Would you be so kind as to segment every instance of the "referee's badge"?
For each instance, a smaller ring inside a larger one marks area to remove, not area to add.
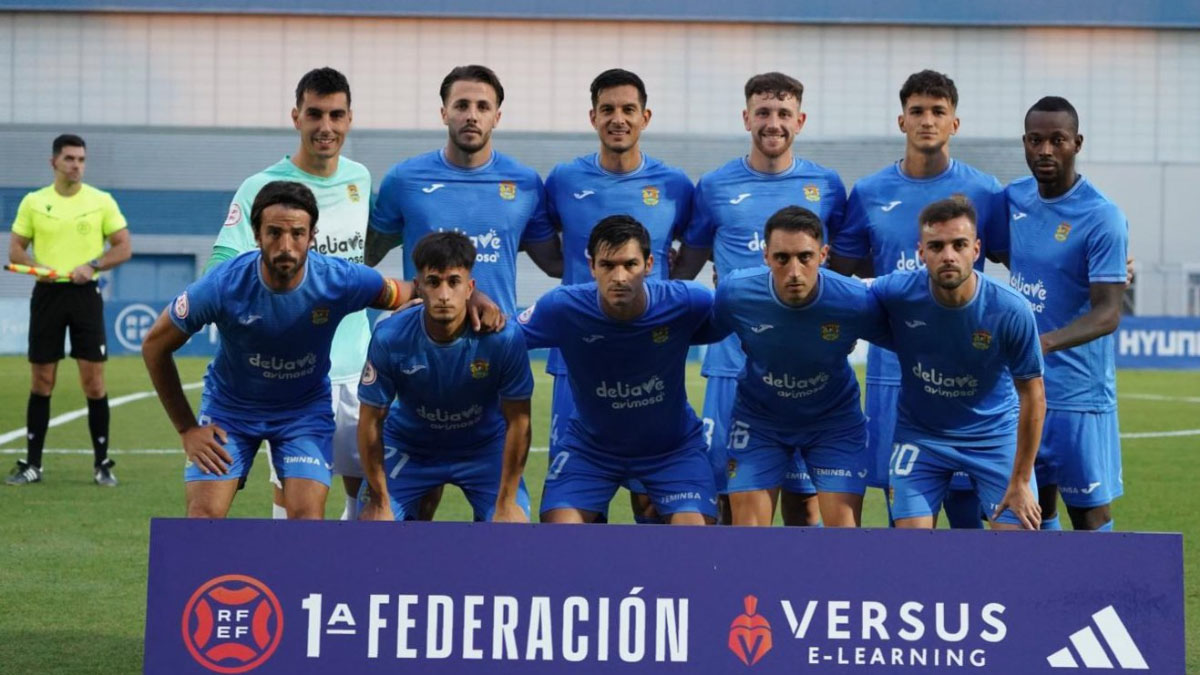
[[[990,332],[983,330],[978,330],[972,334],[972,346],[979,350],[987,350],[990,346],[992,339]]]
[[[814,184],[809,184],[804,186],[803,191],[806,200],[810,202],[816,202],[820,201],[820,190],[818,186]]]
[[[642,193],[643,203],[648,206],[654,206],[658,204],[660,199],[659,188],[652,186],[647,186],[642,189]]]
[[[499,183],[499,196],[505,200],[513,200],[516,198],[517,190],[517,185],[513,182],[506,181]]]
[[[186,291],[179,296],[178,296],[174,304],[174,311],[177,318],[184,319],[187,317],[189,310],[189,303]]]
[[[1058,225],[1054,235],[1055,240],[1059,242],[1065,242],[1071,230],[1071,225],[1066,222],[1063,222]]]
[[[81,235],[86,235],[90,231],[91,227],[89,222],[85,218],[80,220],[76,221],[75,225],[77,233]]]

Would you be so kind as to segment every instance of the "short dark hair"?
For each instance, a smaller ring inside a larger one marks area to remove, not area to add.
[[[629,215],[622,214],[609,216],[598,222],[591,232],[587,246],[588,257],[593,258],[601,246],[611,249],[619,248],[631,240],[635,240],[639,243],[644,260],[650,256],[651,250],[651,242],[649,233],[641,223]]]
[[[308,71],[298,82],[295,92],[297,109],[301,106],[305,92],[311,91],[319,96],[327,96],[337,93],[345,93],[347,100],[347,107],[350,107],[351,95],[348,79],[340,72],[330,67],[323,67]]]
[[[252,204],[250,217],[253,232],[257,234],[261,226],[262,214],[265,209],[274,205],[281,205],[286,207],[305,211],[310,217],[310,230],[315,230],[318,219],[318,208],[316,199],[311,190],[302,183],[291,181],[272,181],[263,186],[257,194]]]
[[[86,143],[80,136],[73,134],[61,134],[54,139],[52,143],[52,148],[53,156],[57,157],[62,151],[64,147],[82,147],[86,149]]]
[[[604,90],[626,85],[635,87],[638,92],[639,103],[644,109],[647,101],[647,95],[644,83],[638,75],[630,71],[618,68],[614,68],[605,71],[598,75],[592,82],[590,86],[591,103],[594,109],[597,104],[599,93]]]
[[[914,95],[922,95],[949,100],[955,108],[958,103],[958,92],[954,82],[948,75],[929,69],[925,69],[909,76],[900,89],[899,96],[902,107],[906,106],[908,99]]]
[[[455,231],[431,232],[420,239],[412,250],[412,259],[415,267],[418,271],[426,269],[443,270],[462,267],[469,271],[473,268],[477,253],[475,246],[465,234]]]
[[[504,99],[504,90],[495,72],[483,65],[471,64],[454,68],[446,75],[441,84],[439,92],[441,100],[445,104],[451,88],[456,81],[474,81],[490,85],[495,91],[497,98],[497,108],[501,105]]]
[[[803,84],[796,79],[780,72],[768,72],[752,76],[746,83],[744,89],[745,99],[749,100],[753,95],[765,95],[780,99],[792,96],[800,103],[802,99],[804,88]]]
[[[769,240],[772,233],[777,230],[788,232],[802,232],[812,236],[819,244],[823,239],[823,226],[819,216],[810,210],[800,206],[792,205],[784,207],[773,214],[766,222],[764,233],[764,239]]]
[[[956,193],[949,197],[926,205],[919,214],[918,219],[919,225],[923,227],[930,224],[946,222],[956,218],[966,216],[973,228],[977,228],[977,212],[970,200],[965,195]]]
[[[1066,112],[1070,117],[1074,125],[1074,130],[1077,132],[1079,128],[1079,116],[1074,106],[1065,98],[1058,96],[1044,96],[1032,105],[1024,117],[1027,124],[1029,115],[1034,112]]]

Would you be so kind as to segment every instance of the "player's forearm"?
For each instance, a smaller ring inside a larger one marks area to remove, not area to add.
[[[673,268],[670,271],[670,279],[694,280],[708,260],[711,250],[691,247],[686,245],[681,246]]]
[[[1118,328],[1120,316],[1119,309],[1094,308],[1074,321],[1060,329],[1043,334],[1040,337],[1043,353],[1048,353],[1073,347],[1090,342],[1096,339],[1112,333]]]
[[[365,263],[369,266],[374,267],[387,255],[390,250],[398,245],[402,240],[402,235],[394,235],[381,233],[368,226],[366,237],[364,256]]]
[[[132,255],[131,242],[127,236],[124,239],[111,245],[98,260],[99,270],[102,271],[112,269],[128,261]]]
[[[383,418],[371,406],[361,405],[360,410],[360,417],[357,435],[359,453],[365,479],[368,483],[372,499],[384,499],[387,494],[386,479],[386,474],[384,469],[382,436]]]
[[[506,434],[502,465],[501,479],[498,491],[498,501],[515,503],[519,492],[519,487],[525,466],[531,441],[531,431],[530,418],[526,416],[518,416],[509,420]]]
[[[1019,412],[1017,436],[1017,446],[1011,481],[1015,483],[1028,483],[1032,474],[1036,457],[1039,449],[1045,415],[1045,400],[1044,383],[1041,377],[1016,381],[1019,400]]]
[[[563,275],[564,263],[561,247],[561,243],[557,235],[543,242],[537,242],[525,245],[525,251],[532,261],[549,277],[561,279]]]
[[[34,258],[28,252],[28,241],[14,234],[10,236],[9,255],[10,263],[31,266],[35,264]]]

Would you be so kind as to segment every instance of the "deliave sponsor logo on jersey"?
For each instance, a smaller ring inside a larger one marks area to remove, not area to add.
[[[797,377],[787,373],[778,376],[769,370],[762,378],[763,383],[775,389],[776,396],[787,398],[804,398],[812,395],[822,390],[831,380],[831,376],[827,373],[822,371],[810,377]]]
[[[250,366],[261,369],[261,374],[264,378],[284,380],[295,379],[314,374],[318,358],[314,352],[309,353],[297,359],[283,359],[279,357],[257,353],[248,355],[248,362]]]
[[[485,233],[473,235],[460,228],[454,227],[449,230],[465,234],[477,249],[476,262],[497,263],[501,260],[499,254],[503,244],[502,239],[495,228],[491,228]],[[438,228],[439,232],[447,231],[446,228]]]
[[[423,405],[417,408],[416,414],[425,421],[430,423],[430,428],[438,430],[450,430],[466,428],[474,425],[479,422],[484,411],[483,407],[477,403],[465,409],[457,411],[448,411],[440,408]]]
[[[899,271],[910,271],[923,269],[927,266],[920,257],[918,252],[914,250],[912,257],[907,256],[907,251],[902,251],[895,265],[895,269]]]
[[[1031,309],[1036,313],[1042,313],[1045,308],[1047,296],[1047,289],[1043,281],[1039,279],[1038,281],[1027,280],[1021,272],[1014,272],[1009,279],[1009,285],[1023,295],[1030,303]]]
[[[339,237],[325,234],[319,239],[314,239],[311,248],[324,255],[332,255],[353,262],[362,263],[364,259],[365,243],[365,237],[360,233],[355,233],[350,237]]]
[[[658,404],[664,401],[666,392],[665,381],[655,375],[646,380],[630,384],[619,380],[611,386],[603,379],[594,392],[597,397],[603,399],[613,399],[610,406],[614,409],[637,408]]]
[[[925,393],[950,398],[968,397],[976,395],[979,384],[978,380],[972,375],[950,375],[933,368],[925,369],[919,361],[912,369],[912,375],[922,382]]]
[[[753,234],[751,239],[747,243],[747,247],[750,251],[759,252],[765,249],[767,243],[760,236],[758,231],[756,230]]]

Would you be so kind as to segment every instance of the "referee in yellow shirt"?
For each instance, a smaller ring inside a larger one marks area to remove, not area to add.
[[[94,479],[99,486],[117,485],[107,453],[110,411],[103,377],[103,362],[107,359],[103,305],[95,275],[124,263],[131,257],[131,246],[125,220],[111,195],[83,183],[87,147],[81,137],[65,133],[53,141],[51,162],[55,183],[24,196],[11,229],[9,256],[12,263],[48,267],[60,273],[58,282],[39,277],[30,300],[29,358],[32,368],[32,386],[27,408],[27,458],[19,461],[6,482],[10,485],[25,485],[42,481],[42,455],[50,414],[50,397],[55,385],[58,361],[64,358],[64,332],[70,330],[71,357],[77,360],[82,387],[88,402],[88,422],[95,456]],[[27,250],[32,242],[34,255]]]

